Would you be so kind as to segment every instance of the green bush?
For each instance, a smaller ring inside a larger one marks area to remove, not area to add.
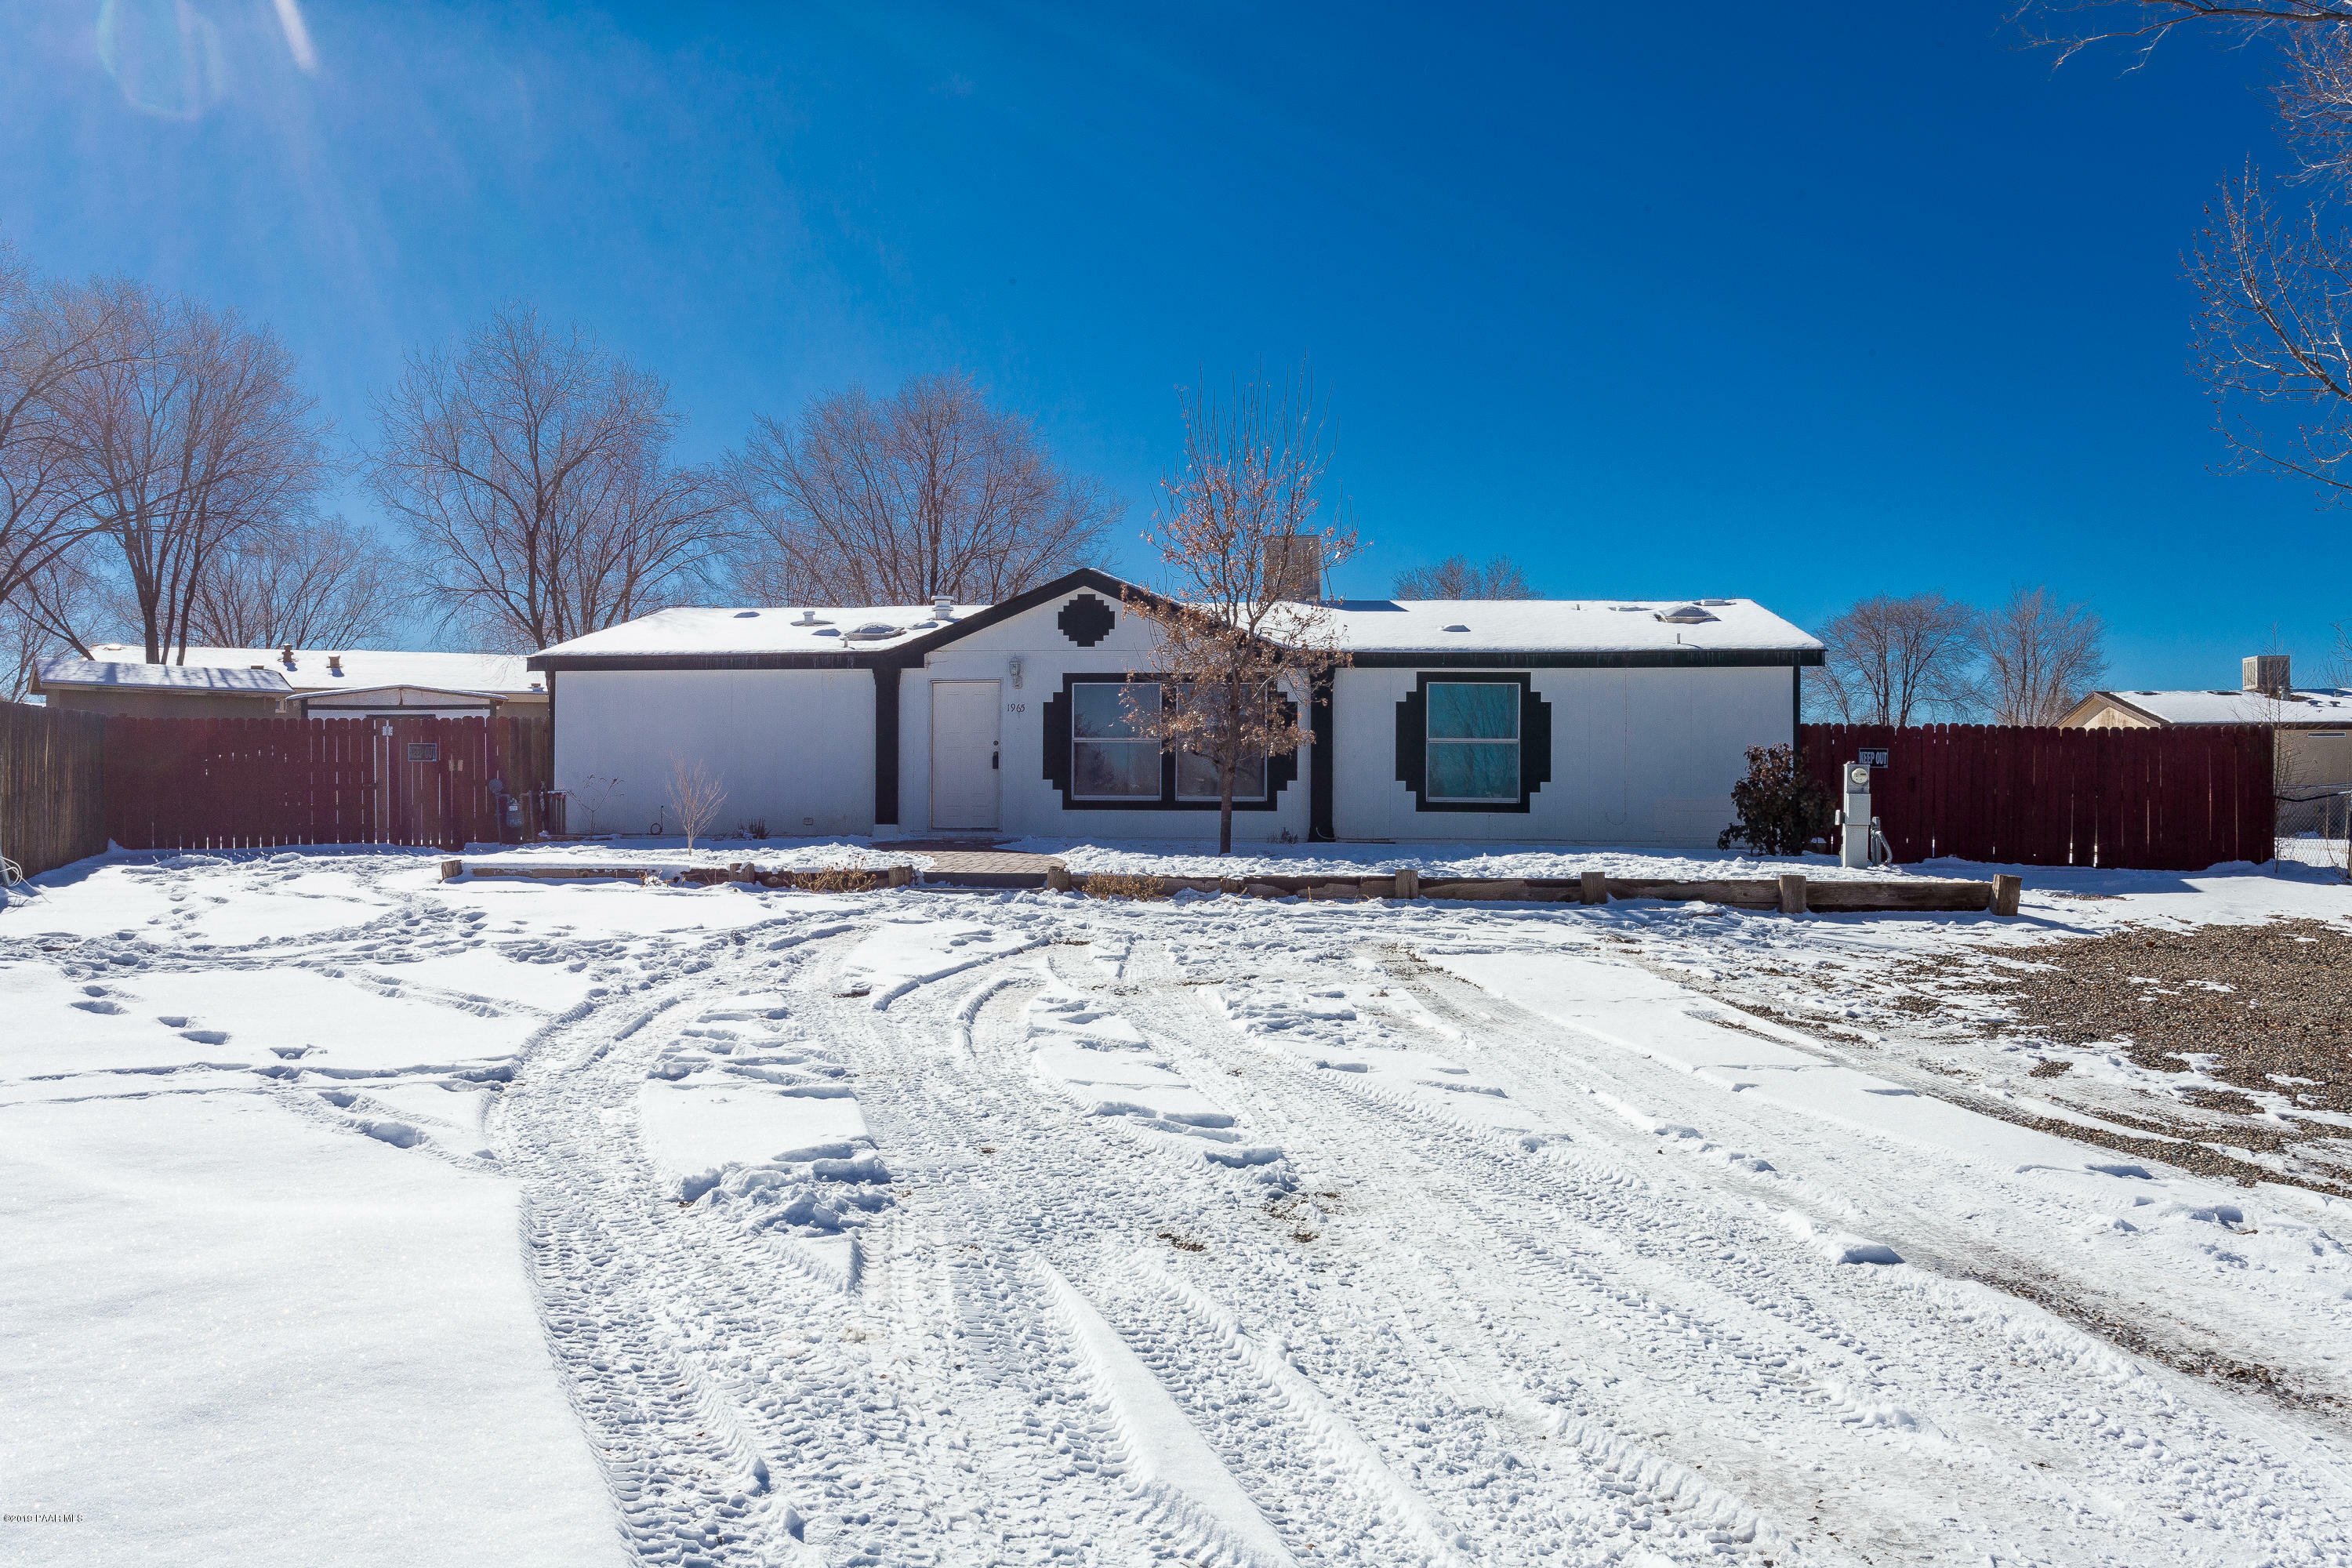
[[[1830,794],[1805,771],[1792,746],[1748,747],[1748,773],[1731,791],[1738,819],[1718,837],[1718,848],[1728,849],[1743,842],[1752,853],[1762,855],[1801,854],[1812,839],[1824,836],[1832,826],[1835,810]]]

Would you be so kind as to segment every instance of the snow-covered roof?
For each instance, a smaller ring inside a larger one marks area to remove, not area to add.
[[[941,629],[947,624],[934,617],[929,605],[826,608],[679,607],[662,611],[599,632],[588,634],[542,650],[543,656],[615,656],[814,654],[893,647],[912,637]],[[960,620],[989,606],[972,605],[954,606],[951,620]]]
[[[1481,650],[1613,652],[1686,648],[1785,651],[1815,650],[1822,645],[1801,629],[1748,599],[1696,600],[1343,601],[1326,607],[1349,650],[1366,653]],[[867,606],[812,609],[696,607],[667,610],[550,647],[538,657],[741,656],[887,650],[980,614],[990,606],[958,605],[948,622],[935,618],[928,607]]]
[[[162,667],[239,671],[259,669],[277,673],[284,684],[269,689],[309,695],[338,689],[370,689],[403,685],[453,690],[493,692],[507,698],[544,698],[544,677],[529,671],[525,655],[387,650],[296,648],[290,668],[278,648],[189,647],[183,665]],[[91,650],[105,663],[144,668],[139,648],[101,644]],[[340,673],[328,668],[331,657],[340,660]]]
[[[2291,690],[2284,699],[2273,700],[2256,693],[2230,689],[2195,690],[2116,690],[2095,693],[2170,724],[2269,724],[2304,726],[2352,725],[2352,689],[2313,689]]]
[[[1478,650],[1580,651],[1612,652],[1693,648],[1790,651],[1819,649],[1819,640],[1750,600],[1711,598],[1697,600],[1620,600],[1342,601],[1329,608],[1348,649],[1359,652]]]
[[[58,687],[119,688],[183,692],[284,697],[293,689],[280,674],[268,670],[92,660],[64,657],[39,659],[35,667],[37,689]]]

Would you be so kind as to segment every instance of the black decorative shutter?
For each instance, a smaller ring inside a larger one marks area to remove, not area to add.
[[[1424,696],[1418,687],[1396,705],[1395,768],[1397,780],[1404,784],[1418,798],[1424,794],[1426,730]]]
[[[1531,682],[1524,689],[1521,721],[1522,744],[1522,802],[1552,779],[1551,705],[1534,694]]]
[[[1045,780],[1053,784],[1066,796],[1072,786],[1071,703],[1067,693],[1064,692],[1049,698],[1043,707],[1043,767]]]

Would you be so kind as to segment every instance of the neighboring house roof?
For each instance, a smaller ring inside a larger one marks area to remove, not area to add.
[[[1344,647],[1358,656],[1549,655],[1702,663],[1715,657],[1767,655],[1780,664],[1819,664],[1822,644],[1750,600],[1698,601],[1344,601],[1327,606]],[[1107,574],[1082,568],[996,605],[958,605],[948,621],[934,619],[929,607],[874,606],[826,609],[683,608],[668,610],[549,647],[530,659],[535,669],[641,664],[678,666],[707,660],[788,667],[804,662],[843,668],[910,663],[969,633],[1086,588],[1117,600],[1139,590]]]
[[[2164,725],[2272,725],[2300,728],[2352,726],[2352,689],[2295,689],[2278,700],[2239,689],[2093,691],[2060,721],[2071,722],[2103,700]]]
[[[340,689],[369,689],[405,685],[451,690],[492,692],[510,698],[544,698],[543,678],[531,674],[523,655],[423,651],[296,648],[292,668],[286,666],[280,648],[188,647],[184,658],[159,667],[142,665],[141,650],[118,645],[101,645],[92,649],[102,662],[137,668],[175,668],[233,670],[263,669],[281,676],[285,688],[303,696]],[[340,660],[341,673],[329,669],[330,657]]]
[[[511,700],[510,693],[419,686],[412,684],[397,684],[386,686],[349,689],[339,688],[298,694],[312,704],[351,701],[361,706],[360,700],[380,698],[388,692],[404,700],[410,693],[429,698],[455,698],[468,702],[503,703]]]
[[[168,691],[183,693],[286,697],[293,689],[277,671],[89,660],[74,658],[49,658],[36,661],[34,688],[37,690],[58,688],[114,689]]]

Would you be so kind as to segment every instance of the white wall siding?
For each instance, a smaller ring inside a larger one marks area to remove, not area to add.
[[[898,672],[897,821],[875,822],[875,674],[871,669],[564,670],[558,675],[555,731],[557,783],[584,803],[591,774],[622,781],[600,814],[604,830],[643,832],[663,807],[671,755],[705,759],[728,792],[720,828],[761,818],[774,834],[940,831],[1191,841],[1214,838],[1216,810],[1157,805],[1124,809],[1069,801],[1047,775],[1049,705],[1063,716],[1066,678],[1151,674],[1156,659],[1150,627],[1097,592],[1079,591],[982,627]],[[1429,810],[1397,776],[1398,707],[1428,674],[1512,673],[1352,666],[1336,675],[1333,827],[1343,839],[1569,841],[1708,847],[1732,816],[1728,792],[1745,770],[1744,748],[1791,739],[1791,670],[1785,665],[1685,668],[1545,668],[1528,672],[1532,693],[1549,707],[1550,773],[1522,811]],[[997,823],[993,829],[935,823],[932,793],[932,688],[946,680],[992,683],[998,715]],[[1310,837],[1314,755],[1305,748],[1271,808],[1235,812],[1237,846]],[[1069,622],[1078,632],[1103,631],[1091,647],[1080,647],[1061,623],[1075,599],[1097,601]],[[583,805],[573,806],[574,830],[587,828]]]
[[[1731,817],[1729,789],[1745,772],[1745,747],[1790,741],[1790,671],[1784,667],[1686,668],[1542,668],[1531,672],[1534,694],[1550,705],[1551,778],[1532,795],[1526,812],[1425,811],[1396,773],[1398,704],[1416,689],[1423,670],[1349,668],[1337,676],[1334,826],[1339,837],[1425,840],[1564,840],[1710,847]]]
[[[573,670],[559,673],[554,742],[557,787],[572,792],[571,830],[588,831],[583,802],[592,775],[621,781],[599,813],[602,830],[643,833],[665,806],[672,755],[704,760],[727,791],[716,830],[730,831],[747,820],[764,819],[772,835],[864,834],[873,826],[875,680],[868,670]]]

